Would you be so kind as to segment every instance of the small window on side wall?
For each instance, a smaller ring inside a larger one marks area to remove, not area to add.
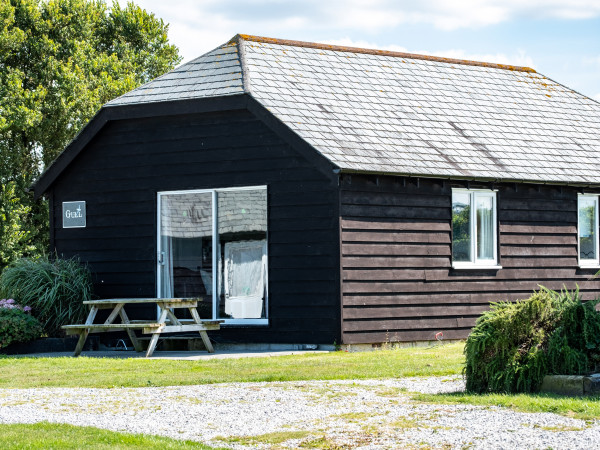
[[[496,192],[489,190],[477,190],[453,189],[452,194],[452,265],[457,268],[466,267],[491,267],[498,268],[497,247]]]
[[[599,267],[598,235],[598,195],[578,195],[578,237],[579,263],[581,267]]]

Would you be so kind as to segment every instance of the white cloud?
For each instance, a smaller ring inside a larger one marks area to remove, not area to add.
[[[406,24],[418,24],[429,25],[442,30],[454,30],[462,28],[480,28],[516,19],[532,19],[555,18],[572,20],[600,17],[600,0],[358,0],[299,0],[292,2],[281,0],[247,0],[242,2],[231,0],[135,0],[136,3],[172,24],[170,31],[171,40],[179,46],[186,59],[200,55],[238,33],[244,33],[280,37],[320,35],[339,35],[384,32]],[[117,0],[123,5],[129,0]]]
[[[583,64],[587,66],[598,66],[600,69],[600,54],[599,56],[589,57],[584,57],[583,60]]]

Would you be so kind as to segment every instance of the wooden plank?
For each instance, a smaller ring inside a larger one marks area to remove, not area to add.
[[[130,329],[155,328],[159,327],[162,324],[154,322],[148,322],[144,323],[136,322],[138,323],[98,324],[82,324],[64,325],[60,328],[67,330],[78,330],[82,329],[99,330],[121,330],[129,328]]]
[[[490,309],[489,303],[483,304],[461,305],[454,305],[450,304],[444,305],[417,306],[373,307],[366,308],[362,307],[345,307],[343,311],[344,320],[363,319],[377,319],[433,317],[455,316],[459,316],[469,315],[467,316],[479,315]]]
[[[554,225],[544,224],[539,224],[535,222],[523,223],[511,223],[501,222],[499,225],[499,229],[500,233],[510,233],[533,234],[537,233],[550,234],[577,234],[577,229],[575,224],[564,224],[558,223]]]
[[[112,299],[106,299],[92,300],[84,301],[83,304],[92,305],[116,305],[121,303],[126,304],[153,303],[167,303],[171,305],[186,304],[185,308],[189,307],[187,303],[191,303],[203,300],[200,298],[114,298]]]
[[[546,198],[531,199],[533,198],[509,198],[502,196],[498,202],[498,210],[517,210],[540,211],[577,211],[577,202],[576,197],[566,200],[563,198],[556,199]]]
[[[209,331],[214,330],[220,330],[220,323],[211,323],[205,322],[200,324],[172,325],[167,325],[163,324],[158,327],[149,327],[143,329],[143,333],[147,334],[160,332],[161,333],[189,332]]]
[[[369,231],[362,231],[358,232],[352,231],[342,231],[342,242],[379,242],[402,243],[441,243],[450,244],[450,234],[443,232],[430,233],[426,232],[421,233],[399,232],[383,232],[373,230]]]
[[[534,247],[528,246],[517,246],[501,245],[500,252],[501,257],[508,256],[551,256],[562,257],[566,256],[577,257],[577,248],[574,246],[538,246]]]
[[[437,282],[415,282],[411,281],[403,282],[367,282],[345,281],[343,288],[343,294],[366,293],[374,294],[377,293],[394,293],[398,294],[423,292],[434,293],[457,292],[497,292],[524,291],[538,289],[538,284],[537,280],[526,281],[520,280],[503,280],[499,281],[487,280],[485,281],[459,281]],[[591,281],[583,280],[578,281],[580,289],[595,289],[600,291],[600,278]],[[560,290],[564,285],[566,280],[548,280],[543,284],[550,289]]]
[[[342,252],[343,256],[371,255],[376,256],[450,256],[451,252],[450,245],[435,245],[431,244],[427,245],[412,244],[382,244],[374,243],[368,244],[342,243]]]
[[[435,334],[443,330],[444,340],[450,340],[465,339],[469,334],[472,328],[464,328],[460,329],[444,329],[422,330],[399,330],[380,332],[343,332],[342,344],[382,343],[387,342],[436,341]]]
[[[548,256],[542,257],[538,256],[534,257],[524,257],[503,255],[501,261],[502,268],[532,268],[536,267],[543,268],[551,267],[558,268],[577,268],[578,264],[577,257],[560,257]]]
[[[464,269],[459,270],[455,269],[425,270],[425,279],[428,281],[445,281],[472,280],[476,281],[487,280],[532,280],[541,282],[544,280],[578,280],[591,279],[592,274],[577,274],[575,268],[537,268],[503,268],[499,270],[483,270],[479,269],[469,270]],[[383,277],[388,270],[381,270]],[[380,278],[383,279],[392,279],[392,278]]]
[[[416,257],[394,256],[390,257],[386,256],[342,256],[342,268],[418,268],[428,268],[432,267],[441,268],[451,268],[450,257]]]
[[[418,318],[378,320],[368,320],[344,321],[342,325],[343,332],[385,331],[408,330],[439,329],[472,327],[475,323],[477,317],[458,318],[430,318],[420,319]]]
[[[423,192],[416,194],[406,195],[405,193],[389,192],[370,192],[341,190],[341,201],[342,205],[368,205],[391,206],[416,207],[434,207],[451,208],[451,197],[448,195],[433,195]]]
[[[389,280],[425,280],[425,270],[421,269],[417,269],[413,270],[409,269],[377,269],[367,270],[355,269],[349,270],[347,269],[342,271],[343,280],[358,281]]]
[[[155,328],[147,348],[146,357],[151,357],[156,347],[160,333],[161,335],[160,329],[164,326],[165,320],[167,316],[167,309],[161,306],[161,311],[160,315],[158,319],[159,327]],[[150,328],[148,327],[144,328],[144,332]]]
[[[518,210],[501,210],[503,209],[497,211],[498,220],[501,222],[506,221],[525,221],[534,223],[539,222],[548,222],[567,225],[569,223],[577,223],[577,215],[576,211],[540,211]]]
[[[373,230],[408,231],[443,231],[450,232],[451,226],[449,222],[424,221],[404,220],[398,219],[368,218],[342,217],[341,222],[342,229],[347,230]]]
[[[353,205],[352,205],[341,205],[341,215],[346,216],[385,218],[422,219],[438,219],[451,220],[450,208],[435,208],[431,207],[427,208],[415,207],[410,208],[390,206]]]
[[[565,235],[543,235],[529,234],[525,235],[507,234],[500,234],[500,241],[501,245],[511,244],[530,245],[570,245],[577,246],[577,234]]]
[[[534,289],[528,289],[523,291],[505,292],[500,293],[496,292],[454,293],[450,292],[428,293],[421,294],[417,293],[413,294],[407,293],[382,295],[376,293],[365,295],[345,294],[342,300],[344,306],[363,306],[367,307],[382,306],[413,305],[443,305],[466,304],[481,304],[489,302],[515,300],[528,298],[532,293]]]

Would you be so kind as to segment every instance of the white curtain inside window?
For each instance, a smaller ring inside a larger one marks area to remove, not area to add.
[[[494,230],[493,221],[494,217],[493,212],[493,196],[476,196],[477,231],[477,258],[480,260],[494,260]]]
[[[224,265],[225,313],[235,318],[261,318],[265,288],[266,264],[266,240],[257,240],[255,241],[247,241],[227,242],[224,247]]]

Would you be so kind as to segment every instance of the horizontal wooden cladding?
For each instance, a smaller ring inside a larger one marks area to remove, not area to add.
[[[436,340],[436,333],[442,329],[433,329],[431,330],[392,330],[369,332],[349,332],[347,330],[344,334],[344,344],[365,344],[391,342],[431,341]],[[450,340],[464,339],[470,334],[471,327],[463,328],[443,329],[443,339]]]
[[[449,268],[451,264],[449,257],[434,257],[427,256],[423,257],[393,256],[370,256],[366,257],[358,256],[342,256],[342,268],[394,268]]]
[[[531,257],[544,256],[567,257],[577,257],[577,248],[575,245],[569,246],[535,246],[523,245],[519,246],[501,245],[500,248],[500,256],[526,256]]]
[[[540,245],[566,245],[577,246],[577,234],[566,234],[562,235],[552,234],[503,234],[500,235],[500,240],[503,246],[506,245],[525,245],[529,246]]]
[[[525,290],[506,293],[475,292],[475,293],[462,292],[454,293],[445,293],[438,295],[433,295],[429,293],[401,294],[344,294],[343,299],[344,307],[396,307],[401,305],[416,307],[426,305],[446,305],[446,307],[450,307],[454,305],[475,304],[508,300],[514,300],[523,299],[529,297],[534,289],[525,289]]]
[[[472,280],[423,282],[416,281],[394,282],[375,281],[371,282],[346,280],[343,284],[343,294],[366,293],[370,294],[379,293],[390,293],[401,294],[425,292],[433,294],[444,295],[449,293],[460,292],[480,293],[488,291],[497,293],[501,299],[503,292],[533,290],[538,289],[539,281],[535,280],[498,280],[491,279],[484,281],[470,281]],[[600,279],[588,280],[577,280],[580,289],[597,290],[600,294]],[[551,289],[560,290],[566,283],[575,284],[566,280],[551,280],[544,281],[544,286]]]
[[[344,320],[381,319],[419,317],[469,316],[479,315],[490,308],[489,303],[481,304],[454,305],[450,306],[444,305],[406,306],[368,307],[345,307],[343,313]]]
[[[503,255],[500,262],[503,268],[533,268],[537,267],[542,268],[552,267],[557,268],[578,267],[578,261],[576,256],[569,257],[543,256],[530,257],[512,256]]]
[[[510,233],[530,235],[541,234],[553,234],[557,235],[576,234],[577,232],[576,224],[572,223],[559,223],[550,225],[546,224],[514,222],[501,222],[499,225],[499,230],[501,234]]]
[[[544,198],[536,198],[538,199],[510,197],[502,194],[501,192],[498,204],[498,210],[514,210],[537,211],[565,211],[576,212],[577,208],[576,198],[571,197],[567,199],[563,198],[554,199]]]
[[[232,329],[228,339],[243,342],[288,342],[292,339],[297,342],[332,342],[340,339],[339,235],[337,177],[325,160],[293,148],[267,126],[247,111],[224,114],[185,115],[155,119],[122,120],[108,124],[72,163],[53,187],[55,202],[54,214],[55,242],[59,252],[77,254],[93,268],[96,279],[96,292],[103,297],[156,296],[156,250],[157,192],[268,185],[269,294],[270,322],[268,328]],[[88,228],[61,230],[61,201],[87,200]]]
[[[407,281],[411,280],[434,281],[460,281],[503,280],[507,281],[514,280],[564,280],[573,278],[586,279],[591,279],[592,275],[586,272],[578,273],[577,268],[516,268],[496,270],[492,269],[459,270],[443,269],[374,268],[372,269],[344,269],[342,273],[343,280],[348,281]]]
[[[571,223],[575,224],[577,221],[577,211],[543,211],[513,210],[498,210],[497,214],[499,222],[501,223],[505,221],[529,221],[533,222],[560,223]]]
[[[345,216],[383,218],[422,219],[432,219],[445,220],[449,221],[451,218],[451,214],[449,205],[445,207],[419,207],[389,206],[367,205],[357,205],[341,204],[341,214]]]
[[[413,207],[436,207],[445,208],[449,207],[447,195],[431,195],[423,192],[408,194],[400,192],[366,192],[343,190],[340,193],[342,205],[367,205],[390,206]]]
[[[451,252],[450,245],[434,245],[412,244],[405,244],[389,243],[385,244],[377,243],[342,243],[342,255],[354,256],[358,255],[373,256],[377,255],[384,256],[450,256]]]
[[[435,329],[439,330],[456,328],[471,327],[475,324],[477,317],[453,317],[451,318],[441,317],[419,318],[412,317],[404,319],[385,319],[363,320],[344,320],[342,327],[343,332],[364,331],[420,330]]]
[[[372,218],[341,217],[341,228],[346,231],[374,230],[381,231],[413,231],[450,232],[451,228],[450,222],[446,221],[428,221],[420,220],[416,222],[413,220],[389,219],[379,218],[375,220]]]
[[[439,243],[450,244],[450,234],[447,232],[432,233],[428,232],[417,233],[413,232],[403,232],[377,231],[372,230],[368,231],[342,231],[342,242],[378,242],[401,243]]]

